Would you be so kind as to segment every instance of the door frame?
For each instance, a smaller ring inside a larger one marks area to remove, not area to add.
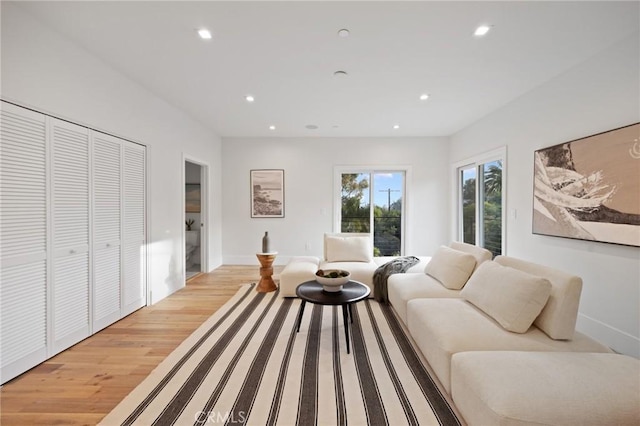
[[[455,213],[452,223],[451,232],[452,240],[457,241],[462,241],[462,228],[463,224],[461,218],[462,208],[460,191],[462,183],[459,171],[462,167],[472,166],[476,168],[482,164],[497,160],[502,160],[502,207],[501,218],[502,224],[501,233],[502,245],[501,249],[502,255],[507,255],[507,172],[507,146],[504,146],[479,154],[463,160],[452,163],[451,168],[451,182],[453,186],[451,193],[451,211]],[[479,232],[481,232],[476,225],[476,246],[480,244]],[[480,212],[477,208],[475,214],[476,224],[478,224]],[[478,193],[479,189],[476,186],[476,203],[479,205]]]
[[[401,253],[406,253],[411,251],[413,246],[412,233],[407,231],[410,221],[411,202],[409,195],[411,190],[412,174],[412,166],[403,164],[377,165],[357,165],[351,166],[345,165],[334,166],[333,171],[333,222],[332,226],[335,233],[340,233],[341,213],[341,208],[342,204],[341,197],[341,176],[345,173],[372,173],[370,174],[389,172],[404,172],[404,177],[402,199],[403,204],[402,208],[401,237]],[[373,220],[373,209],[371,209],[370,220]],[[373,225],[371,228],[371,237],[373,242]],[[369,201],[373,205],[373,198]]]
[[[181,176],[182,186],[181,188],[182,198],[181,208],[182,212],[181,216],[182,242],[181,246],[182,272],[183,281],[186,282],[186,259],[185,255],[186,249],[186,227],[184,226],[186,219],[185,197],[186,185],[186,161],[195,164],[201,167],[200,179],[201,205],[201,232],[200,239],[201,261],[201,272],[205,272],[209,270],[209,240],[208,236],[209,232],[210,212],[209,199],[209,184],[210,168],[209,163],[198,158],[182,152],[182,172]]]

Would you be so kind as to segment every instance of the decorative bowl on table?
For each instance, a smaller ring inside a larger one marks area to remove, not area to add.
[[[343,270],[330,269],[326,270],[318,270],[316,273],[316,281],[323,286],[324,291],[329,292],[338,292],[342,291],[342,286],[348,282],[350,278],[350,272]]]

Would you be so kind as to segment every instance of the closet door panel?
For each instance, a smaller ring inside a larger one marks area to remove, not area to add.
[[[111,247],[95,251],[94,257],[94,299],[93,322],[93,331],[94,333],[100,330],[121,318],[120,299],[120,247]]]
[[[56,251],[81,248],[86,251],[89,243],[89,138],[87,129],[57,120],[52,120],[53,161],[52,165],[53,181],[53,243]]]
[[[2,287],[1,296],[2,314],[1,335],[2,341],[0,354],[2,365],[0,378],[2,384],[47,359],[47,324],[46,264],[45,260],[28,264],[3,267],[2,274]]]
[[[53,355],[90,335],[89,308],[90,292],[89,259],[89,230],[90,226],[89,193],[89,132],[86,128],[55,119],[51,119],[49,132],[52,148],[51,174],[52,190],[52,223],[53,263],[52,286],[52,319],[53,345],[49,354]]]
[[[145,148],[132,143],[125,143],[124,147],[123,188],[123,228],[124,232],[123,245],[123,317],[145,305],[146,259],[145,232]]]
[[[19,264],[46,259],[47,241],[47,186],[46,182],[47,162],[46,131],[45,116],[3,103],[0,115],[0,200],[2,209],[0,211],[0,231],[1,235],[0,256],[4,264]]]
[[[89,252],[57,258],[54,263],[54,270],[53,274],[55,278],[53,309],[53,326],[54,342],[50,355],[57,353],[90,336],[89,321]]]
[[[107,244],[120,245],[120,216],[121,204],[120,199],[121,177],[121,147],[119,141],[106,135],[94,132],[94,159],[93,163],[94,185],[93,189],[94,197],[94,239],[98,248],[104,248]]]
[[[47,352],[47,172],[46,120],[43,115],[2,102],[0,113],[0,274],[2,278],[0,282],[0,381],[3,383],[46,359]]]
[[[98,331],[121,317],[121,177],[122,170],[121,151],[121,140],[109,136],[98,132],[93,132],[93,242],[94,273],[93,316],[93,332]]]

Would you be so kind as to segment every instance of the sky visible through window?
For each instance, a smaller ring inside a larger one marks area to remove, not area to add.
[[[402,198],[402,189],[403,173],[397,172],[386,172],[382,173],[374,173],[374,205],[388,209],[390,201],[392,206],[394,202]]]
[[[373,175],[373,188],[369,185],[368,190],[363,191],[360,203],[362,207],[369,205],[371,196],[373,195],[374,205],[387,209],[389,205],[389,201],[393,206],[393,203],[401,199],[403,194],[403,188],[404,172],[376,172],[372,173],[359,173],[357,176],[357,183],[364,180],[368,181]],[[373,189],[373,194],[370,193]]]

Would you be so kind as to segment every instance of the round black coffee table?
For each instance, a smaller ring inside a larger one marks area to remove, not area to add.
[[[342,307],[346,341],[347,353],[350,353],[349,324],[353,321],[348,319],[351,315],[351,305],[360,301],[368,297],[371,291],[369,287],[357,281],[349,281],[343,285],[342,291],[336,292],[325,292],[322,285],[315,281],[308,281],[299,285],[296,290],[296,294],[302,301],[297,320],[297,331],[299,331],[306,302],[324,305],[341,305]]]

